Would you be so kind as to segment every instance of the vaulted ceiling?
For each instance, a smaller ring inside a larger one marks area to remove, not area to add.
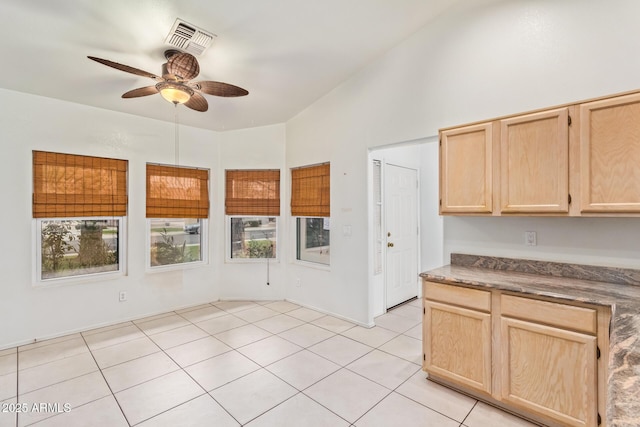
[[[154,84],[153,80],[113,69],[87,59],[88,55],[107,59],[160,75],[166,49],[165,40],[177,17],[216,35],[212,46],[198,57],[201,73],[195,80],[215,80],[240,86],[250,91],[248,96],[237,98],[206,96],[209,106],[208,112],[197,112],[178,106],[181,124],[219,131],[251,127],[285,122],[381,55],[461,0],[107,0],[1,0],[0,15],[4,17],[0,30],[0,87],[8,89],[166,121],[174,121],[175,107],[157,95],[122,100],[121,95],[129,90]]]

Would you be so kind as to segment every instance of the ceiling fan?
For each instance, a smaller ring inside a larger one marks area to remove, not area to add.
[[[182,104],[194,110],[203,112],[208,110],[208,103],[201,93],[224,97],[236,97],[248,95],[248,90],[227,83],[212,81],[191,82],[199,73],[200,69],[196,58],[191,54],[172,49],[164,52],[167,63],[162,65],[162,76],[158,76],[140,69],[88,55],[89,59],[122,71],[141,76],[150,78],[158,82],[155,85],[134,89],[123,94],[121,98],[135,98],[160,93],[164,99],[175,104]]]

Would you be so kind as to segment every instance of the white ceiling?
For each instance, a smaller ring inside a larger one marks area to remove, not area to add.
[[[362,68],[460,0],[104,0],[1,0],[0,11],[3,21],[0,27],[0,87],[126,113],[173,122],[175,115],[174,107],[158,95],[122,100],[122,93],[138,87],[153,85],[153,80],[119,71],[86,59],[90,55],[111,60],[160,75],[166,47],[164,41],[177,17],[217,35],[214,43],[199,59],[201,74],[195,80],[216,80],[240,86],[250,91],[249,96],[238,98],[223,98],[206,95],[210,109],[202,114],[180,106],[179,118],[182,124],[219,131],[282,123],[291,118]]]

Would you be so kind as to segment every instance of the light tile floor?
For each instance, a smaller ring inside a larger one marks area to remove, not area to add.
[[[0,351],[0,426],[106,426],[209,426],[351,426],[526,427],[532,424],[429,381],[421,370],[421,307],[418,299],[375,319],[377,326],[369,329],[287,302],[226,301],[207,304],[10,349]]]

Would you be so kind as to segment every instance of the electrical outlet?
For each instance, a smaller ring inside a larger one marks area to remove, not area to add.
[[[525,234],[525,244],[528,246],[536,246],[537,244],[537,236],[535,231],[526,231]]]
[[[301,287],[301,280],[300,278],[296,278],[296,287]]]
[[[126,301],[127,299],[127,292],[125,291],[120,291],[119,294],[119,301],[122,302]]]

